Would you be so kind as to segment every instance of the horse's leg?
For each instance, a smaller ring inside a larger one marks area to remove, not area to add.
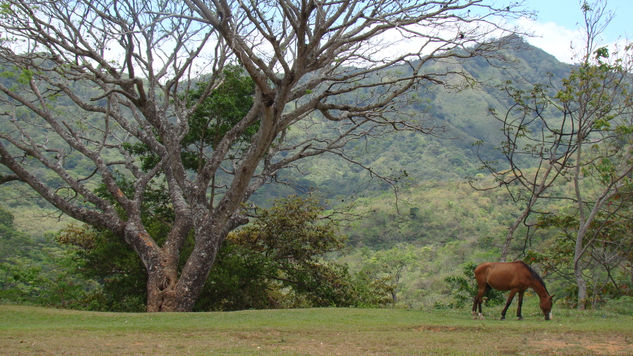
[[[517,291],[516,289],[512,289],[510,292],[510,293],[505,306],[501,314],[501,320],[504,320],[507,310],[511,303]]]
[[[478,287],[477,292],[474,297],[473,300],[472,315],[476,315],[477,311],[477,307],[482,294],[483,294],[482,289],[482,284],[477,279],[478,285]]]
[[[478,313],[479,319],[484,319],[484,317],[482,311],[483,296],[491,289],[490,284],[489,286],[486,282],[483,293],[479,296],[479,315]]]
[[[522,290],[520,291],[519,292],[518,299],[518,303],[517,316],[519,320],[522,320],[522,316],[521,312],[522,306],[523,298],[525,291],[526,290]]]
[[[482,309],[483,295],[488,291],[490,287],[486,284],[482,286],[480,285],[479,284],[478,292],[475,296],[473,306],[472,313],[475,317],[483,318]],[[477,307],[479,311],[478,316],[477,314]]]
[[[480,294],[484,294],[480,292],[482,291],[477,291],[479,292],[475,295],[472,310],[472,315],[475,316],[477,315],[477,308],[479,305],[480,312],[481,314],[481,299]]]

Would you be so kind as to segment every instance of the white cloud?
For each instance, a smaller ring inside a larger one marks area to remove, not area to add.
[[[526,18],[519,18],[517,25],[520,30],[526,32],[532,36],[525,39],[531,44],[542,49],[548,53],[553,55],[560,61],[568,63],[575,62],[579,54],[581,54],[584,47],[584,35],[582,30],[578,29],[571,29],[564,27],[552,22],[542,23]]]

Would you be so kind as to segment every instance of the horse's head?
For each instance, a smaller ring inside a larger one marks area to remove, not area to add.
[[[541,298],[540,303],[540,307],[544,314],[545,318],[545,320],[551,320],[552,316],[551,311],[553,303],[553,296],[548,296],[544,298]]]

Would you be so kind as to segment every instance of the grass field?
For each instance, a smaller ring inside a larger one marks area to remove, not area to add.
[[[499,308],[484,310],[489,317],[484,320],[473,320],[468,311],[444,310],[430,311],[391,309],[341,309],[335,308],[198,313],[170,313],[148,314],[82,312],[0,304],[0,355],[279,355],[542,355],[546,354],[569,355],[597,354],[614,355],[633,355],[633,317],[597,312],[580,312],[569,310],[555,310],[555,320],[545,322],[536,305],[528,303],[524,308],[524,320],[497,320]]]

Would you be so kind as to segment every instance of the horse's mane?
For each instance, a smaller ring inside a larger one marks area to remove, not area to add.
[[[519,262],[525,266],[530,272],[533,278],[534,278],[542,284],[546,291],[547,291],[546,285],[542,278],[539,276],[537,272],[533,269],[529,265],[522,261],[517,261]]]

